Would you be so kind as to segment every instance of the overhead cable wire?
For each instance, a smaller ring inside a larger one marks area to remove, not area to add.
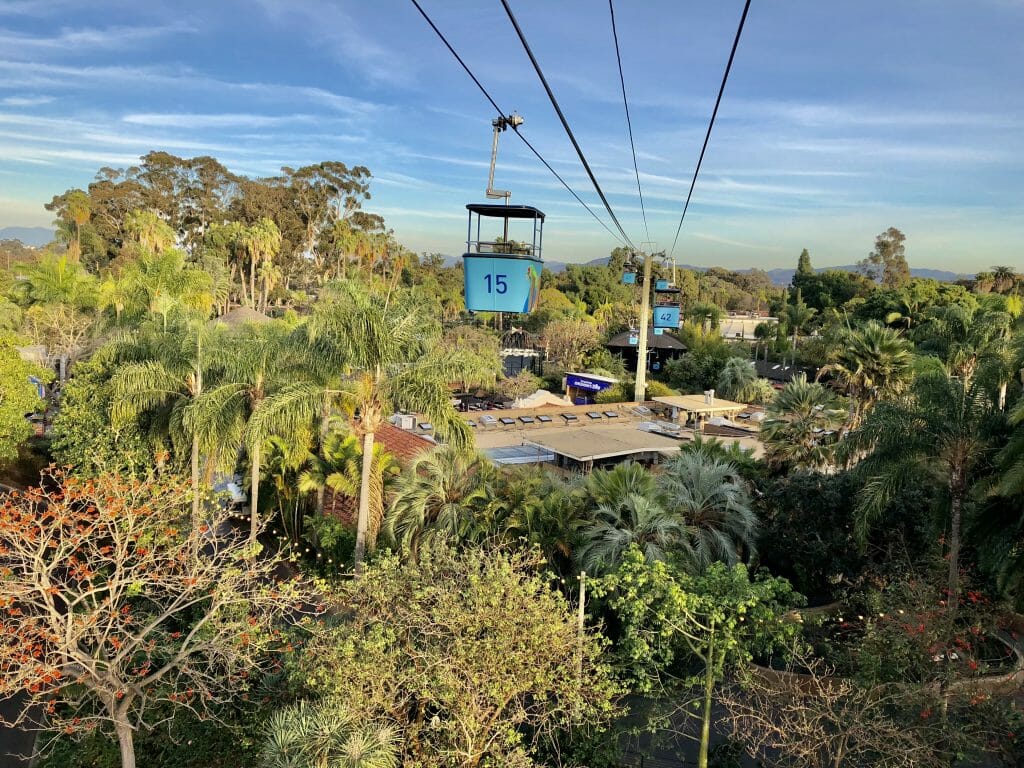
[[[537,74],[562,125],[575,149],[580,160],[605,208],[620,233],[627,243],[635,249],[634,245],[619,221],[599,184],[562,111],[544,74],[525,37],[507,0],[500,0]]]
[[[496,102],[444,35],[425,11],[417,0],[410,0],[449,51],[501,117],[508,116]],[[628,238],[623,243],[623,237],[611,230],[608,226],[584,200],[574,191],[564,179],[548,162],[530,142],[519,132],[517,127],[513,126],[513,130],[516,134],[537,158],[555,177],[563,186],[591,215],[612,237],[626,245]]]
[[[670,257],[674,252],[684,219],[688,209],[709,141],[712,130],[722,98],[740,39],[751,1],[746,0],[719,90],[700,154],[685,203],[670,251]]]
[[[646,237],[649,242],[651,240],[647,222],[645,207],[639,173],[635,146],[625,84],[615,18],[613,0],[609,0],[609,7],[611,19],[611,24],[620,79],[627,127],[630,142],[637,186]]]

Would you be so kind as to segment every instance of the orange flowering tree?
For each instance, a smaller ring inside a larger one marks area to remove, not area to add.
[[[72,734],[106,726],[117,735],[123,768],[135,767],[133,734],[166,716],[167,706],[187,708],[200,717],[213,717],[217,706],[244,693],[248,682],[262,669],[279,664],[278,654],[288,649],[278,629],[316,611],[308,584],[289,577],[276,556],[265,554],[229,527],[225,513],[215,510],[199,528],[189,525],[189,487],[177,480],[127,479],[108,473],[87,481],[58,472],[43,487],[6,499],[0,506],[0,700],[19,696],[25,703],[18,724]]]

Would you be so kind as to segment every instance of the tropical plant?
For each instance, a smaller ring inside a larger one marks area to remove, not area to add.
[[[672,458],[657,480],[666,508],[685,522],[686,528],[684,565],[689,570],[700,572],[712,562],[720,561],[733,566],[743,555],[753,553],[759,526],[745,484],[738,476],[736,466],[727,461],[695,452],[683,452]]]
[[[97,290],[96,279],[79,264],[65,255],[46,254],[37,262],[23,267],[22,272],[25,281],[19,288],[27,304],[54,304],[61,303],[87,309],[95,305]]]
[[[760,433],[769,464],[775,467],[785,466],[802,469],[822,469],[831,466],[834,443],[832,434],[842,426],[847,416],[836,395],[819,383],[808,382],[805,375],[801,374],[785,385],[767,409]]]
[[[123,311],[135,317],[141,314],[160,315],[165,329],[171,312],[180,311],[196,314],[204,319],[209,316],[214,302],[211,278],[201,269],[186,264],[184,252],[176,249],[167,249],[158,252],[142,251],[137,259],[129,264],[115,281],[109,278],[100,287],[100,298],[103,303],[113,306],[117,318]]]
[[[304,700],[274,713],[267,723],[268,732],[261,757],[261,768],[395,768],[398,764],[398,740],[396,730],[387,725],[360,723],[342,703],[332,700],[311,703]]]
[[[257,276],[265,264],[271,263],[280,251],[282,243],[281,233],[274,221],[268,218],[264,217],[246,231],[241,240],[243,246],[249,257],[249,301],[251,306],[257,307],[256,284]],[[265,288],[268,280],[264,280]],[[264,273],[269,277],[269,273]]]
[[[935,487],[943,491],[949,516],[948,557],[950,605],[954,605],[959,592],[961,529],[964,508],[976,478],[974,472],[983,462],[992,448],[987,426],[994,413],[993,403],[977,383],[953,374],[936,361],[923,362],[907,395],[879,402],[860,428],[848,435],[843,446],[844,454],[868,453],[856,470],[867,480],[859,498],[855,528],[862,541],[868,530],[900,488],[914,478],[928,478]]]
[[[332,419],[331,425],[319,455],[310,455],[307,459],[307,468],[298,477],[298,487],[301,493],[308,493],[327,488],[358,503],[361,484],[362,450],[361,441],[349,431],[347,424],[338,419]],[[369,539],[375,542],[384,518],[386,499],[394,488],[399,472],[399,467],[394,457],[379,443],[374,443],[371,467],[370,494],[370,510],[367,533]]]
[[[798,289],[793,303],[786,304],[783,309],[783,316],[792,334],[792,342],[795,349],[798,345],[798,337],[814,317],[817,312],[802,300],[801,291]]]
[[[250,536],[254,539],[259,527],[259,493],[264,443],[270,435],[288,431],[291,424],[290,420],[260,414],[260,408],[266,398],[297,373],[298,367],[289,354],[292,331],[282,323],[275,322],[260,325],[248,324],[225,338],[222,353],[218,355],[219,381],[196,396],[183,411],[183,425],[187,431],[200,437],[200,450],[215,467],[232,472],[237,464],[239,452],[244,446],[249,456],[250,472]]]
[[[592,512],[593,522],[583,530],[584,541],[578,552],[579,565],[587,574],[601,575],[614,571],[630,548],[635,547],[651,562],[665,561],[679,556],[688,547],[686,521],[673,511],[666,510],[656,495],[644,496],[637,493],[629,493],[613,504],[604,502]]]
[[[430,314],[429,307],[403,291],[397,290],[382,301],[360,284],[348,282],[336,285],[332,301],[319,303],[309,324],[308,335],[313,348],[324,339],[335,353],[320,366],[338,366],[353,385],[351,390],[339,393],[339,397],[349,405],[354,416],[354,430],[363,440],[363,460],[355,555],[356,569],[360,568],[368,545],[367,536],[371,495],[370,487],[374,439],[377,428],[397,409],[423,413],[434,424],[436,433],[460,450],[472,441],[468,427],[451,404],[448,382],[466,379],[471,380],[486,373],[473,370],[473,358],[466,359],[459,351],[439,348],[441,329],[436,316]]]
[[[717,393],[724,398],[736,400],[745,400],[748,389],[758,377],[753,363],[745,358],[731,357],[726,362],[717,382]]]
[[[141,416],[150,415],[151,429],[156,428],[159,443],[168,437],[171,445],[179,454],[184,444],[190,445],[188,453],[191,471],[193,521],[198,526],[200,518],[201,453],[203,437],[195,420],[185,418],[186,408],[203,394],[204,380],[217,356],[208,347],[215,337],[205,326],[192,323],[172,326],[166,332],[143,329],[127,340],[114,346],[108,353],[112,359],[128,359],[111,378],[112,405],[111,410],[112,425],[117,429],[138,421]]]
[[[422,543],[441,537],[457,541],[477,539],[486,531],[479,526],[478,515],[489,500],[487,483],[494,470],[489,460],[479,455],[470,455],[451,446],[443,446],[416,459],[396,482],[394,497],[385,518],[385,529],[388,540],[415,560]]]
[[[876,322],[871,322],[863,327],[846,334],[834,360],[818,371],[818,379],[831,374],[845,387],[853,405],[853,412],[850,427],[856,428],[873,405],[881,398],[891,394],[898,394],[911,378],[912,345],[897,332]]]

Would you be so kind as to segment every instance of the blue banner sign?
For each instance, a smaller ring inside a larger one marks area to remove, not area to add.
[[[463,256],[464,268],[464,294],[466,306],[469,311],[488,311],[521,313],[534,311],[539,298],[542,263],[540,259],[511,255],[485,255],[467,254]]]
[[[675,329],[679,328],[680,312],[679,306],[655,306],[653,313],[653,324],[655,328],[671,328]]]
[[[566,386],[593,392],[599,392],[612,386],[611,382],[598,381],[573,374],[567,374],[566,379]]]

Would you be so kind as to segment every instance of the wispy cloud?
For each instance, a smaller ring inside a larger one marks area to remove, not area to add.
[[[373,39],[378,30],[361,28],[354,18],[335,3],[318,0],[259,0],[259,4],[275,23],[290,23],[299,25],[305,34],[332,53],[336,60],[343,65],[354,66],[372,82],[396,85],[408,84],[412,78],[412,73],[405,58],[399,51],[386,47]]]
[[[262,102],[315,104],[352,117],[363,117],[388,109],[380,104],[335,93],[324,88],[278,83],[234,81],[212,76],[184,67],[158,67],[111,65],[107,66],[68,66],[31,61],[0,59],[0,73],[10,82],[16,82],[22,87],[42,87],[65,90],[80,89],[86,86],[109,87],[113,85],[122,90],[152,87],[175,88],[184,91],[200,91],[213,94],[222,99],[233,94]]]
[[[122,117],[123,122],[146,126],[185,128],[221,128],[238,126],[247,127],[272,127],[298,123],[312,124],[323,122],[323,117],[306,114],[280,115],[235,114],[145,113],[127,114]]]
[[[5,29],[0,29],[0,47],[21,52],[34,50],[47,51],[58,51],[66,53],[80,53],[95,50],[125,49],[134,47],[161,37],[179,34],[191,34],[197,31],[194,27],[180,22],[165,25],[125,26],[115,26],[103,28],[62,28],[56,35],[40,36],[21,34]]]
[[[13,96],[0,99],[0,105],[15,107],[25,107],[38,106],[53,102],[55,99],[51,96]]]

